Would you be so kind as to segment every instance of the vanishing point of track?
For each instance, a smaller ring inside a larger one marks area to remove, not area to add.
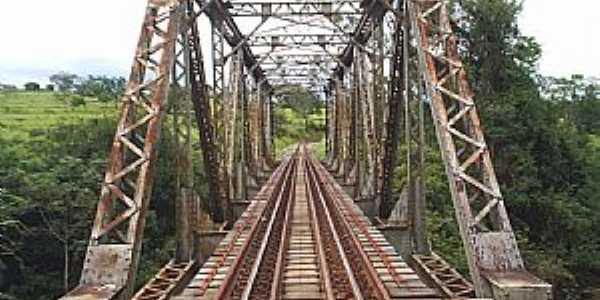
[[[383,237],[344,195],[342,191],[322,165],[309,154],[305,146],[300,146],[297,151],[284,159],[250,206],[212,256],[178,299],[350,299],[439,298],[435,291],[427,287],[401,259]]]

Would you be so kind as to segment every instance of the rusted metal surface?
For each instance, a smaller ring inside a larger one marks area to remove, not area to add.
[[[370,299],[391,299],[389,293],[368,259],[367,255],[361,247],[356,237],[352,232],[347,222],[334,202],[330,191],[323,191],[324,187],[320,184],[323,180],[318,172],[314,168],[314,161],[308,170],[317,173],[312,175],[313,192],[315,195],[317,206],[323,213],[327,217],[330,228],[334,235],[334,239],[338,247],[339,254],[343,256],[344,266],[349,269],[348,272],[351,279],[352,289],[346,289],[335,294],[336,297],[348,298],[349,296]]]
[[[431,100],[431,108],[442,156],[445,164],[452,197],[472,279],[478,296],[492,296],[487,282],[482,275],[483,270],[507,271],[516,270],[524,271],[524,267],[504,204],[474,101],[474,95],[470,87],[465,70],[458,52],[456,36],[452,32],[447,7],[445,1],[409,1],[409,8],[413,25],[417,32],[419,56],[422,62],[422,69],[427,79],[427,93]],[[495,232],[494,240],[486,238]]]
[[[275,188],[269,190],[270,196],[262,195],[267,199],[251,224],[246,224],[251,228],[231,238],[226,238],[218,249],[238,249],[228,251],[234,255],[224,260],[210,259],[183,293],[175,299],[300,299],[386,299],[422,297],[438,299],[436,292],[423,283],[361,213],[358,208],[333,180],[321,165],[301,149],[297,155],[287,162],[286,171],[276,173],[270,182],[280,182]],[[225,267],[225,260],[230,263]]]
[[[475,291],[472,284],[466,280],[463,276],[454,269],[448,263],[435,253],[431,253],[431,255],[413,255],[412,258],[414,262],[415,268],[417,270],[431,281],[434,286],[439,290],[441,294],[448,298],[458,298],[475,297]]]
[[[156,147],[160,137],[162,117],[165,111],[171,68],[173,63],[180,1],[158,2],[149,0],[131,73],[121,108],[121,114],[110,155],[108,167],[103,183],[99,202],[80,283],[83,286],[89,286],[99,291],[104,291],[104,287],[109,286],[125,300],[131,296],[141,248],[145,218],[149,203],[153,179],[152,169],[156,159]],[[97,259],[116,247],[121,247],[124,251],[117,251],[111,257],[117,263],[103,267],[104,259]],[[114,296],[106,297],[106,293],[98,294],[98,299],[108,299]],[[70,299],[72,295],[66,295],[64,299]]]
[[[166,300],[179,293],[191,279],[198,269],[198,264],[194,261],[190,261],[183,263],[176,263],[175,261],[171,261],[160,270],[157,275],[153,278],[132,297],[133,300]]]
[[[237,1],[232,3],[230,10],[232,16],[237,17],[280,17],[322,15],[332,16],[353,15],[361,15],[360,1],[352,0],[345,0],[343,1],[305,1],[301,2],[287,1],[259,2],[251,2],[253,1],[243,2]]]
[[[405,89],[403,80],[405,76],[403,66],[405,58],[403,38],[404,32],[402,29],[402,23],[396,19],[393,40],[393,51],[394,51],[390,73],[390,87],[388,103],[389,116],[387,120],[385,133],[386,133],[382,162],[381,203],[379,209],[379,217],[386,219],[390,216],[395,203],[394,198],[394,193],[392,185],[393,175],[397,160],[397,152],[400,136],[402,117],[402,101],[403,93]]]
[[[544,300],[552,298],[552,286],[529,273],[520,271],[521,272],[487,272],[483,275],[491,282],[493,296],[495,300]]]
[[[110,299],[117,293],[116,286],[112,285],[105,285],[101,286],[91,285],[80,285],[68,293],[64,298],[68,299],[81,300],[91,300],[106,299]]]
[[[414,271],[407,269],[398,269],[399,263],[398,257],[379,232],[376,237],[373,233],[377,232],[350,198],[325,170],[324,168],[315,162],[317,169],[321,175],[324,187],[328,192],[324,193],[338,200],[330,202],[342,212],[345,225],[352,230],[351,232],[358,237],[355,241],[359,250],[364,254],[361,255],[365,261],[364,266],[368,269],[376,268],[377,278],[381,278],[381,274],[385,274],[386,279],[383,283],[391,298],[401,297],[429,297],[434,298],[438,297],[435,291],[428,287],[415,276]],[[365,278],[368,277],[364,275],[359,278]],[[406,287],[410,287],[407,292]]]
[[[235,225],[180,298],[284,298],[303,288],[317,298],[385,298],[420,297],[439,298],[403,261],[352,201],[375,196],[381,218],[389,216],[395,202],[392,181],[402,131],[406,174],[402,207],[411,236],[403,252],[415,254],[417,264],[446,297],[462,297],[476,291],[478,296],[493,296],[499,299],[545,299],[549,286],[525,271],[490,158],[466,72],[460,58],[445,0],[404,0],[392,4],[388,1],[234,2],[194,0],[149,0],[132,70],[123,103],[79,287],[64,298],[69,299],[130,299],[138,263],[144,224],[152,186],[152,169],[160,136],[162,118],[167,108],[169,83],[189,90],[198,126],[210,193],[210,211],[213,220]],[[328,168],[355,194],[348,196],[319,162],[303,150],[284,160],[235,224],[231,201],[247,202],[247,187],[255,184],[273,164],[273,87],[277,85],[302,85],[317,97],[328,97],[326,146]],[[439,257],[431,254],[425,233],[424,140],[424,102],[429,102],[473,283],[472,287]],[[136,297],[143,299],[163,299],[175,294],[191,272],[193,239],[191,233],[199,209],[191,178],[191,120],[187,95],[173,105],[173,123],[177,136],[177,231],[178,247],[175,260],[186,264],[169,264]],[[208,94],[197,18],[204,13],[212,24],[213,95]],[[261,27],[270,19],[320,30],[314,32],[268,29]],[[309,270],[320,278],[310,283],[288,271],[290,266]],[[258,18],[258,26],[242,32],[233,17]],[[315,257],[308,263],[291,254],[299,248]],[[382,72],[386,63],[390,63],[390,85],[384,89]],[[359,16],[358,22],[341,22],[348,16]],[[392,29],[382,26],[389,19],[396,20]],[[285,281],[292,277],[304,283]]]
[[[196,18],[193,17],[194,12],[193,5],[193,1],[187,1],[188,8],[187,12],[189,27],[186,36],[188,47],[190,82],[192,94],[192,102],[194,106],[195,117],[201,142],[205,174],[219,174],[219,159],[216,147],[216,143],[214,130],[209,104],[208,89],[206,85],[203,56],[200,41],[200,34]],[[223,187],[218,176],[207,176],[209,192],[209,211],[214,222],[224,222],[224,207],[228,202],[228,194],[223,191]]]
[[[279,210],[278,209],[282,199],[289,198],[287,194],[290,188],[292,177],[288,175],[294,170],[293,160],[291,160],[289,166],[286,171],[286,175],[282,176],[280,182],[262,215],[260,218],[260,222],[256,222],[253,226],[251,233],[237,257],[234,266],[224,280],[215,297],[221,299],[230,298],[237,299],[246,293],[247,283],[253,281],[256,275],[255,267],[257,258],[261,258],[257,254],[265,250],[264,240],[270,236],[264,234],[272,228],[267,226],[266,220],[270,220],[269,225],[273,222]]]
[[[282,183],[278,180],[284,178],[283,173],[287,172],[290,166],[290,162],[286,160],[279,165],[265,185],[261,189],[248,208],[236,223],[215,251],[185,290],[182,293],[181,297],[192,297],[196,298],[200,297],[209,298],[213,297],[219,288],[221,283],[227,275],[227,270],[232,267],[240,252],[244,251],[247,239],[256,231],[258,221],[261,222],[264,211],[273,194],[277,187]]]

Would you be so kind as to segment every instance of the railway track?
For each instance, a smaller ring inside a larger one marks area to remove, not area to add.
[[[385,299],[440,298],[435,291],[427,287],[399,256],[341,189],[320,163],[315,160],[302,145],[297,151],[283,162],[246,212],[185,290],[177,299]]]

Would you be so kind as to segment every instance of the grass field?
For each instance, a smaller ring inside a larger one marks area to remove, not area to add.
[[[114,116],[117,111],[116,103],[102,103],[90,98],[85,99],[86,104],[78,107],[72,107],[67,99],[61,98],[58,93],[44,92],[0,92],[0,136],[9,140],[20,140],[32,138],[38,135],[42,136],[46,129],[57,125],[74,123],[86,119],[110,117]]]
[[[0,136],[5,140],[17,143],[34,139],[43,139],[48,129],[54,126],[76,124],[87,119],[115,117],[118,112],[117,102],[103,103],[91,98],[85,98],[86,105],[75,107],[70,105],[69,99],[57,93],[47,92],[20,92],[0,92]],[[320,159],[324,157],[324,147],[323,132],[315,131],[315,127],[325,127],[325,113],[323,109],[308,116],[306,125],[304,119],[290,108],[279,108],[276,112],[279,121],[275,143],[276,153],[279,157],[283,151],[292,145],[304,139],[314,143],[316,151]],[[308,131],[304,130],[307,123],[312,127]],[[199,138],[194,130],[194,139]],[[169,117],[165,121],[170,122]]]

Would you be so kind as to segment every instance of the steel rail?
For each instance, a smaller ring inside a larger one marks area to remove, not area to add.
[[[373,238],[369,232],[369,228],[365,225],[364,221],[360,220],[359,216],[352,211],[348,204],[343,201],[337,201],[345,208],[348,213],[347,214],[351,222],[355,225],[354,228],[358,229],[367,239],[371,247],[375,250],[396,284],[400,286],[406,281],[396,270],[393,265],[393,263],[383,249],[378,245],[377,241]],[[330,189],[330,194],[336,195],[337,197],[341,197],[341,191],[334,189]]]
[[[241,295],[232,295],[234,291],[238,294],[246,285],[241,281],[245,281],[243,277],[249,278],[249,271],[245,268],[252,264],[253,258],[256,258],[256,255],[252,255],[251,250],[258,250],[258,239],[255,237],[260,236],[260,230],[266,230],[264,219],[269,218],[274,212],[273,207],[280,201],[278,201],[289,186],[290,180],[290,174],[295,170],[295,159],[290,158],[287,163],[286,169],[278,180],[278,184],[271,197],[261,216],[254,223],[248,237],[245,241],[240,252],[236,257],[233,266],[225,278],[222,284],[216,294],[215,299],[226,299],[235,298]]]
[[[283,242],[280,246],[277,252],[277,256],[275,268],[273,276],[273,284],[271,285],[270,296],[270,300],[281,299],[281,291],[284,268],[285,268],[284,262],[287,248],[288,249],[290,241],[289,240],[291,233],[291,225],[289,220],[294,218],[293,211],[293,207],[295,203],[295,194],[289,196],[293,198],[287,203],[288,205],[285,216],[283,224],[282,229],[281,241]],[[295,190],[297,182],[296,179],[293,184]]]
[[[331,288],[335,295],[334,299],[341,298],[345,299],[350,298],[359,299],[363,299],[360,286],[357,281],[345,252],[340,238],[335,229],[334,222],[325,202],[323,195],[318,183],[318,176],[313,172],[311,172],[311,167],[308,161],[306,162],[309,181],[311,184],[311,191],[314,197],[311,202],[313,203],[314,210],[317,214],[321,214],[321,218],[325,219],[324,223],[325,227],[324,230],[327,230],[324,235],[330,235],[326,241],[334,247],[338,251],[334,252],[338,255],[328,255],[330,260],[336,258],[341,261],[346,276],[339,276],[339,270],[335,270],[336,266],[339,267],[338,263],[328,263],[327,265],[331,270],[335,278]],[[344,290],[345,282],[340,282],[344,279],[348,280],[350,287],[350,291]],[[343,294],[349,292],[352,296]]]
[[[244,222],[235,224],[234,230],[234,234],[227,246],[225,251],[222,251],[218,260],[214,269],[213,267],[213,272],[209,273],[207,277],[203,280],[199,288],[198,293],[201,297],[205,294],[209,287],[211,282],[217,274],[218,269],[224,266],[228,257],[234,250],[237,242],[240,238],[245,228],[251,227],[249,234],[251,237],[255,232],[261,216],[265,213],[265,209],[261,215],[249,214],[248,218]],[[291,160],[283,162],[274,172],[274,176],[278,180],[274,183],[275,187],[275,191],[282,183],[282,179],[286,178],[283,176],[291,167]],[[240,259],[239,255],[236,262]],[[244,248],[242,247],[241,251],[243,252]],[[224,280],[228,280],[227,276]]]
[[[321,274],[323,275],[323,285],[325,289],[327,299],[335,299],[335,296],[333,292],[332,281],[329,271],[327,261],[326,253],[324,247],[324,241],[320,233],[321,226],[318,221],[314,199],[314,195],[311,193],[312,189],[311,181],[307,179],[306,184],[308,201],[308,206],[309,212],[312,218],[313,222],[311,222],[311,228],[316,238],[317,242],[317,253],[319,260]]]
[[[316,166],[320,164],[315,162],[312,155],[307,162],[309,168],[313,175],[319,197],[324,208],[327,212],[329,218],[335,220],[334,224],[337,233],[346,238],[342,241],[344,245],[344,253],[353,261],[350,266],[355,277],[365,279],[357,282],[362,296],[369,299],[392,299],[388,291],[361,245],[360,242],[346,219],[338,202],[334,197],[335,193],[330,186],[329,178],[324,175],[325,170]]]
[[[271,295],[274,287],[273,283],[276,277],[281,271],[281,260],[285,246],[285,234],[288,226],[291,207],[293,203],[295,183],[297,168],[295,168],[294,173],[288,174],[292,178],[288,178],[289,182],[288,188],[279,194],[274,212],[271,217],[269,224],[253,267],[251,275],[246,284],[242,299],[265,299],[269,297],[265,294]],[[275,261],[264,258],[276,254],[277,258]],[[274,269],[270,265],[275,263]],[[259,282],[255,287],[254,282]],[[297,164],[298,157],[295,158]]]

